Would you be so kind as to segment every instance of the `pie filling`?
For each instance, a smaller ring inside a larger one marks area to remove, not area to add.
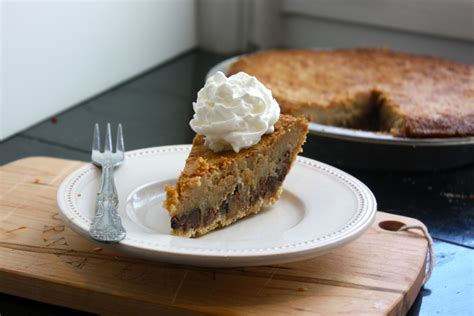
[[[305,115],[310,121],[321,124],[355,129],[367,131],[393,133],[395,134],[403,128],[405,119],[403,115],[395,107],[388,105],[382,93],[375,91],[368,93],[362,93],[353,97],[350,102],[335,102],[331,107],[325,108],[303,108],[299,114]]]
[[[230,224],[238,219],[259,211],[262,206],[270,205],[279,195],[281,186],[290,168],[291,162],[291,153],[289,149],[280,158],[278,163],[263,176],[259,178],[253,183],[246,185],[241,182],[237,182],[234,187],[232,192],[228,194],[215,205],[208,206],[205,209],[197,207],[173,216],[171,219],[171,228],[175,231],[183,233],[190,231],[205,231]]]
[[[361,106],[365,106],[366,110],[362,116],[356,118],[346,127],[368,131],[381,132],[393,132],[400,129],[404,124],[404,117],[398,112],[396,108],[388,105],[382,93],[375,91],[373,91],[367,103]]]

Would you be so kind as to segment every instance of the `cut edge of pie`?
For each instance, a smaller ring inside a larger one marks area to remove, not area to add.
[[[406,136],[410,133],[407,129],[407,116],[396,106],[390,106],[386,100],[384,93],[376,90],[370,90],[365,92],[360,92],[351,96],[347,96],[344,100],[333,101],[329,107],[323,107],[305,106],[294,109],[290,107],[285,113],[297,116],[302,115],[312,122],[320,124],[350,128],[369,131],[389,133],[396,136]]]
[[[204,137],[196,134],[191,151],[176,185],[164,187],[168,195],[163,205],[170,213],[172,233],[179,236],[192,237],[203,235],[217,228],[227,226],[242,218],[259,212],[265,207],[273,204],[279,199],[282,189],[282,184],[304,143],[308,129],[307,121],[302,117],[295,117],[287,115],[281,115],[275,126],[274,132],[263,136],[259,143],[238,153],[231,151],[215,153],[207,148],[204,144]]]

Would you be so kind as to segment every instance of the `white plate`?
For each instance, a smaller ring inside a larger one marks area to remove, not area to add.
[[[352,241],[363,233],[372,223],[376,210],[376,201],[370,190],[357,179],[333,167],[307,158],[299,157],[283,184],[284,192],[277,203],[258,214],[242,220],[230,226],[193,239],[170,235],[169,216],[161,204],[165,198],[164,185],[175,183],[191,148],[188,144],[144,149],[128,152],[125,161],[116,171],[116,181],[120,202],[119,212],[127,232],[127,238],[118,244],[106,244],[117,250],[130,254],[162,261],[201,266],[230,267],[273,264],[300,260],[318,255]],[[58,191],[57,200],[60,211],[73,230],[88,238],[88,231],[94,211],[95,199],[100,180],[100,171],[90,163],[66,177]]]
[[[420,146],[427,147],[450,146],[472,146],[474,143],[474,136],[462,137],[432,138],[412,138],[396,137],[388,134],[344,128],[314,123],[309,123],[309,133],[316,135],[333,138],[352,141],[368,143],[383,144],[405,146]],[[218,71],[228,74],[231,65],[237,61],[242,55],[224,60],[210,69],[205,78],[209,77]],[[322,49],[314,49],[318,51]]]

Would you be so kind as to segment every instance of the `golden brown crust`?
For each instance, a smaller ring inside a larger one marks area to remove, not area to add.
[[[263,147],[271,147],[282,134],[286,133],[297,125],[302,126],[307,129],[307,124],[303,117],[295,117],[287,115],[281,115],[279,119],[275,124],[273,133],[264,135],[258,143],[252,147],[241,150],[237,153],[230,150],[216,153],[204,146],[204,136],[197,134],[193,141],[193,150],[188,158],[196,162],[190,164],[189,169],[184,171],[184,173],[189,175],[194,174],[197,167],[196,164],[205,165],[204,169],[220,167],[219,168],[225,167],[234,160],[248,156],[255,152],[261,152]]]
[[[391,107],[387,113],[399,116],[391,121],[397,121],[398,126],[393,127],[391,132],[400,136],[415,137],[444,137],[474,135],[474,66],[449,61],[434,57],[395,52],[385,49],[367,49],[344,49],[328,51],[296,50],[273,50],[260,52],[240,58],[230,69],[230,75],[242,71],[255,76],[270,89],[279,103],[283,113],[297,115],[303,113],[311,120],[315,120],[307,109],[316,109],[329,112],[336,108],[345,107],[359,96],[374,94],[382,106]]]

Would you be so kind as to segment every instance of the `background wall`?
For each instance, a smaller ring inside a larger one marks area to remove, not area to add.
[[[343,0],[282,0],[281,9],[285,14],[292,13],[317,18],[335,19],[341,21],[358,23],[368,25],[420,33],[470,40],[474,40],[473,17],[474,4],[472,0],[356,0],[347,1]]]
[[[474,64],[474,1],[470,0],[228,0],[109,0],[91,1],[69,0],[58,1],[36,0],[18,1],[0,0],[0,140],[54,114],[74,105],[196,46],[215,52],[236,54],[253,48],[262,49],[277,47],[335,47],[378,46],[444,57]]]
[[[103,1],[49,1],[37,0],[35,1],[4,1],[0,3],[1,32],[0,63],[1,74],[0,83],[0,140],[58,112],[76,104],[187,50],[194,48],[197,44],[195,5],[195,0]]]
[[[470,0],[377,0],[354,0],[350,1],[332,0],[283,0],[281,4],[280,17],[283,31],[280,40],[280,45],[288,47],[335,47],[380,46],[395,49],[438,56],[469,63],[474,63],[474,2]]]
[[[474,1],[470,0],[311,0],[229,0],[224,3],[217,0],[198,0],[198,7],[205,15],[199,15],[200,31],[200,46],[210,50],[226,53],[242,51],[255,48],[264,49],[276,47],[302,48],[333,48],[371,46],[385,47],[400,50],[433,55],[470,63],[474,63]]]
[[[363,25],[356,25],[346,22],[337,21],[289,15],[284,22],[284,36],[285,46],[290,47],[322,47],[337,48],[367,46],[387,47],[392,49],[438,56],[467,63],[474,63],[474,47],[472,42],[449,38],[438,37],[416,33],[411,33]],[[310,37],[304,36],[310,32]]]

